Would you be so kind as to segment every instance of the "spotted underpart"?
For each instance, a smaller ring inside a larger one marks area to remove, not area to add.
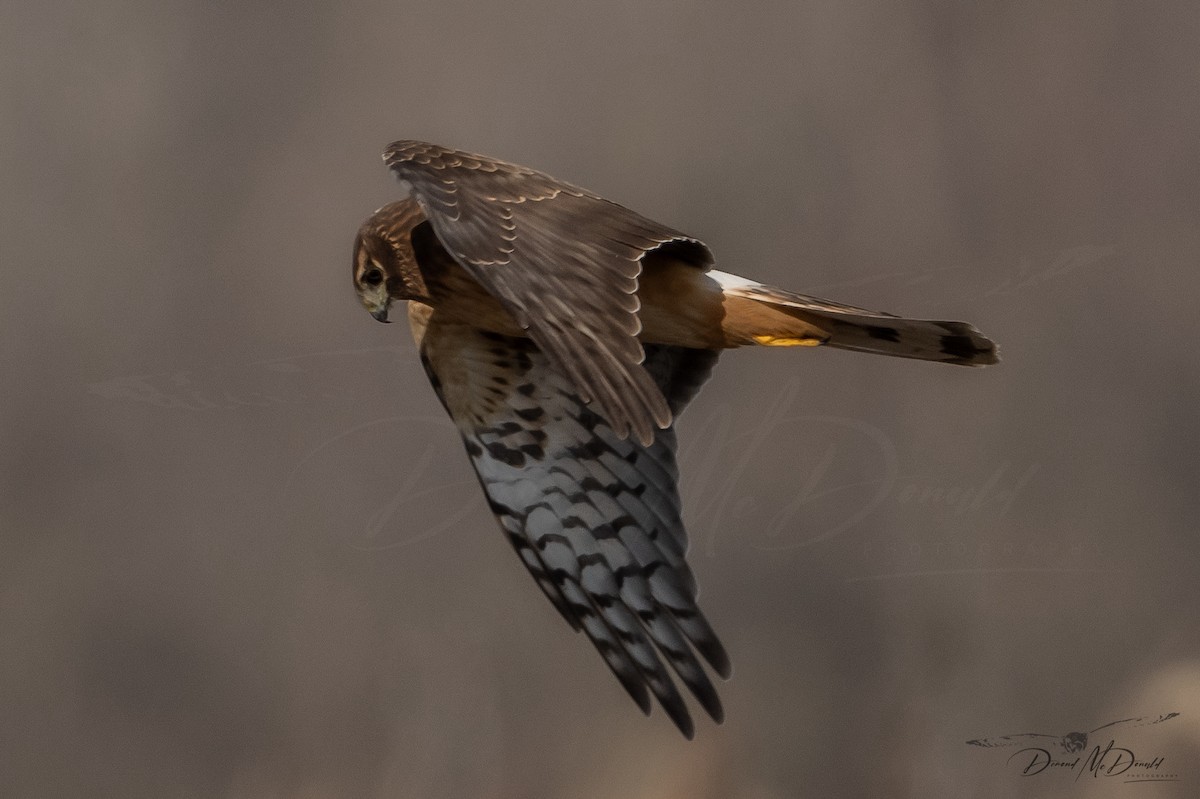
[[[714,720],[722,720],[722,705],[696,653],[724,678],[731,667],[724,649],[696,604],[696,583],[685,559],[687,544],[677,486],[674,429],[660,430],[649,447],[616,434],[604,418],[580,400],[569,381],[552,368],[547,357],[529,340],[482,332],[464,325],[430,325],[422,345],[423,363],[442,401],[459,424],[468,454],[501,527],[542,590],[571,626],[586,633],[623,686],[644,711],[650,713],[652,694],[686,737],[693,735],[693,723],[664,660]],[[645,367],[676,415],[706,380],[718,355],[714,351],[647,345]]]

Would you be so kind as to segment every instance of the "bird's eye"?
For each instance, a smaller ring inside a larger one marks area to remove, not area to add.
[[[370,269],[363,274],[362,280],[366,285],[374,287],[380,285],[384,280],[382,272],[377,269]]]

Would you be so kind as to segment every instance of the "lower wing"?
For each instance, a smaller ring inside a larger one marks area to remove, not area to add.
[[[650,446],[619,436],[603,418],[581,401],[569,380],[560,374],[531,340],[482,331],[468,325],[438,322],[436,312],[418,309],[421,324],[414,324],[427,374],[462,435],[473,466],[500,526],[541,589],[571,626],[586,633],[623,686],[646,714],[650,712],[652,694],[687,738],[693,736],[693,723],[663,659],[714,720],[721,721],[723,707],[696,653],[724,678],[731,671],[728,656],[698,607],[696,583],[685,559],[687,540],[680,514],[673,428],[659,431]],[[717,352],[647,344],[644,365],[676,415],[706,379],[717,357]]]

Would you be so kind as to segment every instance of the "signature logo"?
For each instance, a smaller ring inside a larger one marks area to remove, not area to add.
[[[1025,733],[970,740],[966,744],[987,748],[1004,747],[1023,747],[1010,755],[1006,762],[1019,770],[1020,776],[1027,777],[1056,772],[1073,773],[1076,780],[1086,774],[1096,777],[1124,777],[1126,783],[1177,781],[1179,776],[1165,766],[1165,756],[1139,754],[1127,747],[1116,745],[1117,730],[1124,732],[1135,728],[1158,724],[1179,716],[1178,711],[1161,715],[1121,719],[1101,725],[1087,732],[1074,731],[1063,734]],[[1097,738],[1104,743],[1096,743],[1086,752],[1089,744],[1103,730],[1103,735]]]

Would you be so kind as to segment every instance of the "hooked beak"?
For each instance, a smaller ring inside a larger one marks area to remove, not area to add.
[[[386,305],[378,309],[370,312],[371,316],[381,323],[389,323],[388,314],[388,306]]]

